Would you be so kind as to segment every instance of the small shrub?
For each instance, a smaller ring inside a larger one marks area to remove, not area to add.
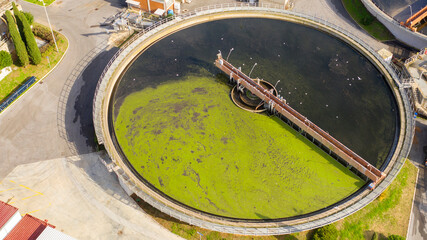
[[[391,235],[386,239],[391,240],[405,240],[405,238],[401,236],[397,235]]]
[[[38,25],[33,27],[33,31],[34,35],[44,40],[49,41],[47,42],[53,41],[52,34],[51,36],[51,31],[47,28],[40,25]]]
[[[40,51],[43,53],[49,50],[55,48],[54,43],[51,31],[50,29],[42,25],[36,24],[33,27],[33,34],[38,37],[48,42],[48,44],[46,44],[40,48]],[[58,33],[54,32],[55,38],[58,39]]]
[[[334,240],[338,239],[338,231],[334,225],[331,224],[317,229],[316,230],[312,238],[312,240]]]
[[[212,231],[214,232],[210,232],[206,237],[206,240],[217,240],[221,239],[220,233],[218,232]]]
[[[9,52],[5,51],[0,51],[0,69],[2,69],[6,67],[11,66],[13,62],[12,59],[12,58]]]
[[[192,228],[185,230],[185,232],[190,236],[195,236],[196,232],[197,232],[196,229]]]
[[[33,17],[32,13],[28,12],[23,12],[24,15],[27,20],[27,22],[31,25],[33,24],[34,20],[34,15]]]
[[[178,224],[177,223],[173,223],[171,227],[171,232],[175,234],[178,234],[180,230],[180,228]]]
[[[8,25],[9,32],[10,34],[15,47],[15,49],[17,56],[17,64],[21,66],[26,66],[29,62],[29,60],[26,48],[24,43],[18,30],[14,19],[10,11],[8,9],[5,14]]]
[[[377,231],[376,233],[375,231],[371,239],[372,240],[378,240],[379,238]]]
[[[363,25],[367,26],[371,24],[375,19],[372,15],[368,15],[364,16],[361,22]]]
[[[25,42],[28,54],[33,64],[38,65],[41,61],[41,54],[40,50],[37,45],[34,35],[32,32],[31,28],[24,14],[18,10],[15,3],[13,1],[13,9],[15,16],[17,20],[18,26],[20,30],[22,38]]]

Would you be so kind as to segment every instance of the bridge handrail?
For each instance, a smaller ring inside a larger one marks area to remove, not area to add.
[[[425,48],[421,50],[411,57],[405,60],[405,61],[404,65],[407,66],[415,61],[416,61],[419,56],[426,55],[427,53],[427,48]]]
[[[242,78],[250,84],[256,89],[263,94],[266,95],[278,105],[290,113],[299,120],[303,124],[312,129],[322,137],[334,145],[340,150],[351,158],[357,161],[361,165],[378,177],[374,182],[382,178],[382,172],[372,165],[365,160],[346,146],[322,129],[315,124],[310,121],[304,116],[300,113],[288,105],[279,100],[277,97],[263,88],[244,73],[237,69],[230,63],[224,59],[220,58],[225,66],[234,72],[233,73]]]

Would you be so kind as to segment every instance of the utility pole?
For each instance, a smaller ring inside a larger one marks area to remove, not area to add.
[[[46,7],[44,0],[40,0],[38,1],[42,2],[47,18],[49,26],[51,30],[52,35],[55,45],[57,53],[58,51],[59,53],[59,51],[56,41],[52,27],[50,21],[50,19],[49,19]]]

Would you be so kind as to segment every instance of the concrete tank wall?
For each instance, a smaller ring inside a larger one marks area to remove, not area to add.
[[[400,41],[406,44],[415,48],[420,49],[427,47],[427,36],[418,32],[414,32],[402,26],[395,20],[389,16],[380,9],[370,0],[361,0],[361,1],[370,13],[376,17],[382,24],[386,26],[391,33]]]

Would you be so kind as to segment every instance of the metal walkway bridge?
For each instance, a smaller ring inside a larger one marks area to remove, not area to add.
[[[250,78],[223,58],[221,54],[217,54],[218,57],[214,64],[231,78],[230,79],[237,83],[237,87],[241,89],[245,88],[255,95],[267,104],[269,110],[274,113],[278,113],[285,117],[302,130],[311,136],[353,167],[373,182],[372,188],[383,179],[385,178],[385,174],[369,163],[319,127],[310,121],[304,116],[289,106],[284,99],[276,96],[262,86],[255,80]]]
[[[401,24],[405,26],[414,31],[418,31],[419,30],[427,25],[427,23],[425,19],[427,18],[427,4],[426,6],[416,13],[407,19],[405,23],[402,22]]]

